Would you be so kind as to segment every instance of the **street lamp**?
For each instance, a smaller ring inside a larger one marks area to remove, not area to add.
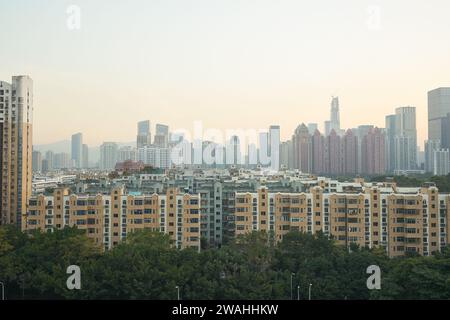
[[[180,300],[180,290],[179,286],[174,287],[177,289],[177,300]]]
[[[297,288],[297,300],[300,300],[300,285],[298,285]]]
[[[309,286],[309,300],[311,300],[311,291],[312,283],[310,283]]]
[[[5,288],[4,290],[5,286],[3,282],[0,282],[0,284],[2,288],[2,300],[5,300]]]
[[[291,273],[291,281],[290,286],[291,284],[290,290],[291,300],[293,300],[293,278],[295,275],[295,273]]]

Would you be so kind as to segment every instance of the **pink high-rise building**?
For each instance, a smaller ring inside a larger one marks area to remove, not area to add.
[[[358,141],[357,136],[354,135],[352,130],[348,129],[342,139],[342,144],[343,158],[342,156],[343,164],[343,174],[356,174],[358,171]]]
[[[302,124],[297,127],[292,138],[293,145],[294,159],[294,168],[301,170],[303,172],[308,173],[312,172],[312,156],[311,137],[308,129],[306,125],[302,123]]]
[[[316,129],[312,137],[312,161],[313,173],[317,174],[324,173],[326,172],[324,167],[325,149],[324,142],[324,138],[322,134]]]
[[[386,170],[385,147],[385,136],[383,132],[378,128],[373,128],[375,129],[370,129],[368,133],[363,137],[361,145],[362,167],[362,172],[365,174],[385,174]]]
[[[336,132],[333,128],[330,133],[330,134],[325,140],[325,172],[333,175],[342,174],[341,148],[341,139],[339,135],[338,136]]]

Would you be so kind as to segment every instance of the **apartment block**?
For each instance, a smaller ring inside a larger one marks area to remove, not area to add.
[[[253,231],[267,231],[273,234],[276,240],[280,241],[286,233],[292,230],[310,233],[322,232],[335,239],[337,243],[349,247],[352,243],[363,247],[383,247],[391,258],[409,252],[413,252],[426,256],[439,251],[450,242],[449,234],[450,229],[446,218],[449,210],[449,195],[439,193],[436,187],[432,186],[419,188],[400,188],[389,186],[369,186],[356,191],[349,188],[340,192],[325,192],[323,186],[312,186],[308,192],[292,193],[271,192],[265,187],[261,187],[255,192],[236,193],[235,230],[236,235],[244,234]]]
[[[113,187],[110,194],[71,194],[67,188],[56,188],[52,195],[41,195],[35,196],[30,199],[23,229],[25,231],[32,230],[51,231],[55,229],[61,229],[67,226],[76,226],[80,229],[86,230],[88,237],[94,239],[95,243],[105,249],[109,249],[125,239],[131,233],[137,230],[146,229],[162,232],[169,235],[174,245],[178,248],[194,248],[200,251],[200,195],[184,194],[176,188],[168,188],[164,194],[148,194],[126,193],[124,187]]]

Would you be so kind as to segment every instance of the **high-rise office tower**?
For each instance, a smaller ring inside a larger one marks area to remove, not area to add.
[[[333,97],[332,100],[331,104],[330,121],[330,131],[334,129],[339,135],[341,129],[340,126],[340,119],[339,102],[339,98],[337,97]]]
[[[292,138],[293,147],[294,153],[294,168],[298,169],[302,172],[307,173],[312,173],[312,142],[310,134],[308,128],[303,123],[297,127]]]
[[[269,141],[270,141],[268,132],[259,132],[258,137],[257,161],[257,164],[262,166],[266,166],[270,165]]]
[[[35,172],[41,172],[42,170],[42,155],[40,151],[38,151],[34,150],[33,152],[32,150],[32,171]]]
[[[71,140],[71,158],[73,161],[75,168],[81,168],[82,166],[82,162],[83,142],[83,138],[82,133],[77,133],[72,135]]]
[[[0,208],[0,224],[15,224],[22,228],[22,217],[26,215],[26,205],[32,191],[32,125],[33,103],[33,80],[28,76],[13,76],[11,84],[0,80],[0,143],[1,150],[0,164],[2,171],[0,178],[1,191],[0,196],[1,207]]]
[[[156,124],[156,127],[154,139],[154,145],[155,145],[162,148],[167,148],[169,143],[169,127],[166,125],[160,124]]]
[[[434,89],[428,92],[428,140],[437,140],[441,141],[442,147],[445,148],[449,148],[450,141],[447,142],[444,136],[446,135],[450,136],[450,133],[445,131],[450,131],[450,128],[443,128],[442,120],[447,117],[447,114],[450,113],[450,88],[448,87]]]
[[[324,125],[325,131],[325,135],[327,138],[330,134],[333,129],[337,135],[341,135],[342,133],[340,126],[340,117],[339,102],[339,98],[337,97],[332,97],[330,113],[330,119],[329,121],[325,121]]]
[[[144,120],[146,121],[142,121],[138,122],[137,143],[137,148],[139,148],[152,145],[151,144],[150,121],[149,120]]]
[[[268,140],[268,153],[270,157],[270,165],[273,170],[279,170],[280,166],[280,160],[279,162],[280,157],[279,153],[280,139],[280,126],[278,125],[271,125],[269,129]]]
[[[112,142],[104,142],[100,147],[100,161],[99,166],[101,170],[110,170],[114,169],[117,161],[118,151],[118,147],[116,143]]]
[[[82,147],[82,168],[89,168],[89,149],[87,144],[83,144]]]
[[[396,116],[394,115],[389,115],[385,117],[386,140],[386,168],[388,172],[393,172],[395,168],[395,146],[396,124]]]
[[[428,139],[431,141],[439,141],[441,145],[441,147],[450,148],[450,113],[447,114],[447,115],[441,118],[440,117],[441,133],[441,140],[437,139]]]
[[[395,148],[395,170],[415,170],[417,167],[417,142],[416,119],[416,112],[415,107],[408,106],[406,107],[400,107],[395,110],[395,142],[394,140]]]

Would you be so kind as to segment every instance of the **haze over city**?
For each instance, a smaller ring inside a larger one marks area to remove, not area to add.
[[[317,122],[323,133],[323,121],[328,120],[331,95],[340,96],[342,128],[351,128],[361,124],[372,124],[384,128],[385,116],[401,106],[415,106],[417,111],[418,144],[422,148],[427,135],[427,91],[447,85],[450,72],[450,43],[446,40],[450,27],[446,19],[450,4],[446,1],[348,1],[345,7],[335,1],[318,1],[306,4],[295,1],[197,1],[195,6],[186,1],[95,1],[40,1],[20,0],[2,4],[0,20],[7,28],[0,29],[2,39],[0,79],[8,79],[11,74],[29,74],[35,83],[34,144],[43,144],[68,139],[75,132],[83,132],[85,143],[96,146],[105,141],[134,141],[136,132],[136,122],[145,119],[170,125],[171,129],[182,128],[191,129],[194,120],[202,120],[205,128],[266,128],[273,123],[281,125],[281,139],[288,139],[300,122]],[[80,29],[71,30],[67,25],[67,8],[73,4],[80,8]]]

